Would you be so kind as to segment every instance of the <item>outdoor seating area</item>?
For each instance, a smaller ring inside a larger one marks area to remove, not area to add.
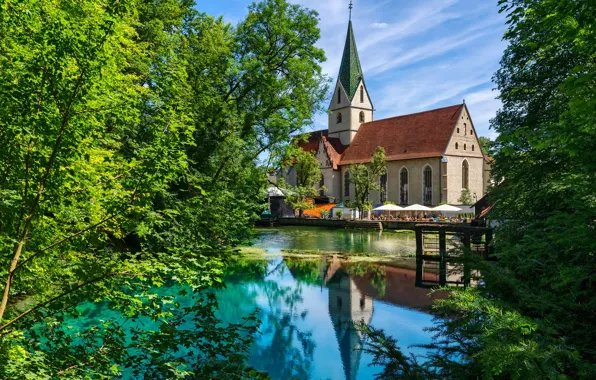
[[[473,214],[463,212],[461,208],[445,204],[432,208],[417,204],[412,205],[405,207],[390,204],[374,208],[371,220],[386,221],[418,222],[439,223],[470,223],[473,218]]]
[[[367,220],[376,221],[416,222],[437,223],[470,223],[474,218],[474,213],[469,211],[469,206],[464,209],[449,205],[441,205],[433,208],[416,204],[405,207],[398,206],[393,204],[381,205],[371,210],[370,217],[364,216],[360,218],[357,210],[351,209],[342,204],[328,204],[314,205],[314,209],[305,210],[302,218],[321,219]]]

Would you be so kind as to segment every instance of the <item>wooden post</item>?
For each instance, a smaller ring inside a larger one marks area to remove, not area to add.
[[[416,243],[416,281],[415,285],[419,288],[422,284],[423,280],[423,261],[422,257],[424,252],[423,251],[423,235],[422,228],[418,226],[415,227]]]
[[[442,228],[439,232],[439,250],[440,258],[439,279],[439,283],[441,286],[445,286],[447,281],[447,261],[446,238],[446,231]]]
[[[471,238],[470,230],[464,230],[464,238],[463,242],[464,246],[464,258],[463,263],[464,287],[470,286],[471,273],[470,269],[471,251],[471,246],[470,242]]]
[[[485,245],[484,250],[483,259],[488,260],[492,255],[490,244],[492,242],[493,236],[493,231],[494,230],[490,229],[486,231],[485,240]]]

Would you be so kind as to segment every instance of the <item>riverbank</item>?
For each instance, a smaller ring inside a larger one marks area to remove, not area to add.
[[[290,226],[306,226],[345,229],[398,230],[405,230],[414,231],[417,224],[429,222],[424,222],[388,221],[349,220],[347,219],[319,219],[297,218],[281,218],[274,220],[261,221],[255,225],[261,227]],[[453,225],[454,223],[441,222],[432,224],[441,225]],[[460,223],[458,224],[466,227],[469,223]]]

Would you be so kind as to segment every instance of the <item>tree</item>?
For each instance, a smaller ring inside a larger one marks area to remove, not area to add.
[[[370,164],[363,164],[351,165],[348,169],[350,173],[350,183],[354,184],[355,194],[353,204],[359,211],[362,218],[363,211],[371,209],[372,205],[369,199],[369,195],[370,191],[380,191],[381,189],[379,181],[379,177],[386,174],[385,152],[384,148],[379,146],[375,151],[372,157]]]
[[[459,203],[463,205],[471,205],[475,203],[471,192],[469,189],[463,189],[461,192],[460,198],[458,200]]]
[[[488,155],[490,156],[492,154],[491,151],[494,144],[494,141],[489,138],[485,137],[478,137],[479,141],[482,152],[484,155]]]
[[[596,354],[593,349],[596,301],[596,288],[593,284],[596,271],[595,215],[596,211],[596,122],[596,7],[586,1],[530,0],[500,0],[501,11],[506,13],[509,27],[504,37],[509,43],[494,79],[500,92],[503,106],[492,121],[492,127],[499,135],[490,151],[495,160],[493,175],[496,179],[505,178],[504,184],[489,191],[489,198],[494,204],[490,217],[500,223],[495,233],[494,251],[498,261],[473,263],[481,271],[484,287],[452,291],[452,296],[435,304],[435,310],[441,318],[437,327],[436,354],[429,359],[426,366],[437,378],[596,378]]]
[[[320,169],[320,165],[315,155],[311,152],[307,152],[296,145],[291,147],[285,162],[292,162],[292,167],[295,172],[296,180],[296,186],[289,185],[285,180],[281,180],[279,186],[283,190],[285,197],[285,202],[293,209],[299,211],[299,217],[302,218],[304,211],[310,209],[314,208],[313,198],[321,191],[327,191],[324,187],[317,189],[316,186],[320,183],[322,176]]]
[[[79,1],[0,0],[0,241],[0,271],[2,299],[0,311],[0,378],[74,377],[118,377],[125,368],[131,376],[168,377],[245,377],[251,372],[242,364],[258,322],[253,318],[236,325],[220,325],[214,315],[217,305],[210,288],[222,286],[221,275],[235,246],[250,235],[250,227],[263,208],[264,171],[256,164],[262,152],[282,152],[291,132],[310,123],[326,91],[326,79],[320,75],[324,53],[313,45],[319,36],[316,13],[280,0],[272,0],[253,5],[247,18],[234,28],[223,21],[197,12],[192,1],[83,0]],[[122,318],[92,324],[74,333],[80,316],[76,306],[88,301],[103,302]],[[150,320],[155,328],[129,328]],[[187,301],[183,308],[178,303],[181,296]],[[186,349],[198,354],[186,356]]]

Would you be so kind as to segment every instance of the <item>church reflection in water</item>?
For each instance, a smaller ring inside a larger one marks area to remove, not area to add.
[[[363,323],[368,325],[372,318],[374,307],[373,298],[362,293],[352,278],[344,271],[340,269],[336,271],[327,283],[329,290],[328,306],[331,319],[334,326],[346,379],[355,379],[358,372],[363,345],[363,341],[364,337],[362,332],[355,329],[351,323]]]
[[[237,323],[257,308],[261,327],[250,350],[248,363],[253,367],[267,372],[272,379],[370,379],[381,370],[372,366],[372,356],[361,349],[366,345],[364,334],[354,329],[353,323],[362,323],[383,330],[397,340],[406,353],[424,354],[423,349],[418,350],[411,345],[431,343],[432,335],[424,329],[433,326],[433,316],[429,311],[433,300],[446,296],[444,292],[431,292],[425,288],[416,287],[416,260],[404,260],[399,267],[361,262],[344,262],[335,256],[312,260],[288,257],[279,257],[267,261],[249,260],[239,263],[237,268],[231,268],[226,279],[226,288],[218,293],[218,318],[227,323]],[[438,281],[438,275],[431,268],[423,274],[426,281]]]
[[[353,324],[364,324],[369,325],[373,317],[375,300],[402,307],[417,309],[426,309],[432,304],[433,300],[445,296],[446,292],[438,292],[430,294],[427,289],[416,287],[416,269],[401,268],[369,264],[347,263],[340,261],[335,257],[328,262],[325,258],[320,262],[319,271],[319,278],[322,282],[322,286],[328,288],[328,307],[329,315],[333,324],[346,380],[356,379],[358,374],[364,342],[364,333],[355,328]],[[438,275],[425,271],[424,275],[427,280],[438,280]]]

